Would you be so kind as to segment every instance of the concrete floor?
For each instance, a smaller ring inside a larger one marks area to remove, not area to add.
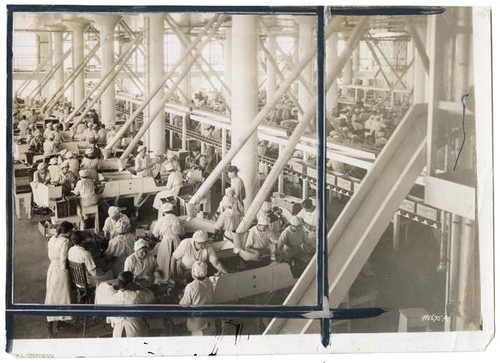
[[[400,250],[396,252],[392,246],[392,227],[390,226],[370,257],[369,268],[364,269],[351,288],[351,298],[354,299],[371,291],[376,292],[376,298],[373,302],[374,306],[389,308],[388,312],[377,318],[350,321],[350,332],[397,332],[399,317],[399,309],[408,308],[423,307],[431,314],[441,315],[444,311],[444,290],[445,284],[444,273],[436,272],[439,253],[439,242],[431,228],[417,223],[411,223],[408,241],[401,241]],[[14,302],[19,303],[43,304],[45,296],[45,282],[49,261],[47,257],[47,241],[38,230],[37,216],[31,223],[24,214],[22,219],[14,221],[15,236],[13,265],[14,277]],[[14,318],[13,338],[34,338],[32,339],[48,338],[45,317],[19,315]],[[87,336],[96,337],[109,335],[99,319],[90,319]],[[56,337],[64,338],[82,337],[82,319],[80,318],[74,327],[56,332]],[[266,323],[260,319],[246,319],[246,329],[249,334],[259,334]],[[328,206],[327,214],[329,220],[335,219],[342,209],[344,202],[334,199]],[[152,333],[156,335],[187,335],[183,323],[172,328],[159,330]],[[147,223],[154,218],[154,214],[146,204],[139,212],[139,223]],[[332,332],[347,332],[346,324],[336,324]],[[443,323],[431,325],[432,330],[443,330]],[[166,328],[169,323],[163,323]]]

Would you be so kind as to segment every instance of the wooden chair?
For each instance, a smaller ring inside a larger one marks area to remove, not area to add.
[[[86,268],[84,263],[79,263],[68,261],[68,267],[71,281],[75,285],[78,295],[78,304],[93,304],[94,300],[94,291],[89,286],[87,279]],[[83,338],[87,337],[86,336],[87,322],[87,316],[84,316],[83,331]]]

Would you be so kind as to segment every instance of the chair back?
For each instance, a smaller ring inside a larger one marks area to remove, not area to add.
[[[90,292],[87,279],[86,268],[84,263],[79,263],[68,261],[68,265],[70,277],[71,280],[79,290],[81,290],[86,293]]]

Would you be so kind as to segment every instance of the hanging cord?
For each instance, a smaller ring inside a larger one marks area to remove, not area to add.
[[[462,104],[463,108],[462,119],[462,123],[463,139],[458,153],[456,159],[453,169],[454,172],[456,168],[458,163],[458,161],[465,143],[466,137],[465,124],[465,120],[466,104],[469,97],[469,94],[464,94],[461,99]]]

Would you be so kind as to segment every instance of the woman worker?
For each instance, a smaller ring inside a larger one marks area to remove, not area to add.
[[[51,180],[51,176],[49,171],[48,170],[48,166],[46,163],[42,162],[37,166],[37,170],[34,172],[33,177],[33,183],[38,183],[49,184]]]
[[[110,303],[123,306],[141,304],[148,304],[154,302],[154,296],[151,291],[134,283],[134,275],[130,271],[126,271],[119,274],[117,283],[114,287],[115,290],[119,290],[111,297]],[[148,336],[148,326],[143,318],[135,317],[112,317],[107,319],[109,319],[113,328],[113,338],[130,337],[139,337]]]
[[[63,221],[58,228],[56,235],[52,236],[48,243],[48,256],[50,260],[50,264],[47,272],[45,304],[50,305],[71,304],[70,279],[69,272],[66,265],[68,255],[69,241],[69,237],[73,228],[71,222]],[[53,326],[54,322],[66,321],[72,319],[72,317],[66,316],[47,316],[48,323],[49,335],[53,336]]]
[[[239,251],[239,256],[246,261],[258,260],[263,258],[269,254],[272,262],[276,260],[276,249],[277,239],[269,230],[269,226],[270,222],[268,217],[262,216],[258,219],[258,224],[249,230],[244,249]]]
[[[172,256],[171,269],[171,276],[176,276],[180,279],[188,277],[194,262],[199,261],[206,262],[210,262],[212,266],[220,272],[226,274],[228,273],[217,257],[212,247],[208,243],[208,234],[200,229],[193,234],[193,237],[182,240],[180,244],[174,252]]]
[[[120,219],[116,222],[115,229],[115,236],[111,239],[105,252],[104,251],[105,256],[108,260],[112,260],[110,268],[115,278],[124,270],[124,264],[127,257],[134,253],[134,246],[135,238],[131,230],[131,226],[129,221],[124,219]]]
[[[85,232],[81,231],[74,231],[71,236],[71,241],[73,245],[68,251],[68,261],[81,264],[84,264],[87,271],[87,281],[90,287],[94,287],[99,283],[110,279],[113,277],[111,271],[104,272],[97,268],[92,254],[83,247],[83,244],[87,238]]]
[[[212,282],[207,277],[207,265],[205,262],[195,261],[191,269],[191,273],[193,281],[186,286],[183,297],[180,301],[180,305],[196,306],[199,305],[208,305],[213,303],[214,288]],[[187,328],[193,336],[200,336],[213,333],[214,323],[212,319],[202,318],[187,318]]]
[[[155,164],[147,154],[147,150],[146,146],[142,145],[137,148],[137,155],[135,159],[135,169],[137,176],[146,177],[152,177],[153,173],[152,168]]]
[[[124,266],[124,271],[129,271],[133,273],[135,282],[144,287],[149,287],[161,278],[161,274],[153,254],[149,252],[149,244],[143,239],[138,239],[134,244],[134,253],[127,257]]]
[[[79,171],[80,180],[76,184],[75,188],[73,191],[74,194],[80,196],[80,207],[86,207],[98,204],[98,198],[95,192],[95,186],[94,181],[90,178],[89,171],[85,169]]]
[[[98,174],[97,169],[99,164],[99,160],[93,148],[89,148],[87,149],[86,149],[80,166],[80,170],[87,170],[88,172],[88,177],[92,179],[94,181],[98,181]]]
[[[116,223],[120,220],[125,220],[130,223],[128,216],[120,212],[120,208],[115,206],[108,207],[108,218],[106,218],[102,231],[107,238],[112,238],[116,236]]]
[[[180,241],[180,236],[184,235],[184,228],[182,222],[174,213],[172,204],[168,203],[162,204],[161,211],[163,216],[159,218],[153,229],[152,234],[161,241],[157,246],[157,259],[156,259],[159,269],[162,274],[162,280],[167,282],[170,278],[171,266],[171,261],[172,255],[179,245]]]
[[[169,172],[165,189],[158,193],[157,193],[153,202],[153,207],[159,210],[162,204],[162,199],[167,199],[173,197],[177,197],[183,184],[183,176],[181,172],[175,169],[174,165],[170,164],[167,164],[164,169]]]

